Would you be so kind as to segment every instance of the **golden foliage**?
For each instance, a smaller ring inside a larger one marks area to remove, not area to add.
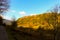
[[[53,23],[56,23],[56,19],[59,23],[60,21],[60,14],[55,15],[57,14],[55,13],[43,13],[45,14],[41,14],[33,16],[26,16],[18,19],[17,22],[18,26],[23,26],[32,28],[37,29],[40,27],[46,30],[47,29],[54,29],[54,25],[56,24]],[[57,15],[57,19],[56,17]]]

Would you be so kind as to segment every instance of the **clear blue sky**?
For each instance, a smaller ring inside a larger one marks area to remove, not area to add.
[[[10,9],[9,7],[10,12],[9,10],[6,15],[5,15],[8,20],[10,16],[11,18],[15,16],[17,20],[19,17],[30,15],[43,13],[45,12],[56,5],[56,4],[60,4],[60,0],[11,0],[9,4],[10,4]]]

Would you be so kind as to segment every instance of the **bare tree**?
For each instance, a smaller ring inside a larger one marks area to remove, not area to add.
[[[8,36],[7,35],[6,30],[3,25],[1,25],[3,21],[3,20],[4,19],[0,18],[0,40],[8,40]],[[8,0],[0,0],[0,15],[1,16],[2,13],[3,15],[5,11],[6,12],[9,6],[8,4]]]
[[[54,27],[54,40],[55,40],[59,39],[57,38],[58,28],[58,15],[60,11],[60,6],[58,5],[54,6],[52,9],[48,10],[48,11],[52,13],[51,19],[55,21],[52,22],[52,24]],[[49,18],[48,22],[49,24],[49,20],[50,20]]]
[[[0,0],[0,14],[3,14],[1,13],[6,12],[9,7],[8,2],[8,0]]]
[[[12,27],[10,28],[15,29],[17,26],[16,17],[14,16],[13,15],[12,22]]]
[[[0,0],[0,17],[2,13],[3,15],[4,13],[5,12],[8,10],[9,5],[8,4],[8,0]],[[1,19],[0,19],[1,22],[3,20]]]
[[[50,11],[52,12],[54,16],[53,15],[54,19],[54,24],[53,22],[54,30],[54,40],[58,40],[57,33],[58,35],[58,15],[60,11],[60,6],[58,5],[57,5]]]
[[[56,5],[52,10],[52,12],[58,13],[60,10],[60,6],[58,5]]]

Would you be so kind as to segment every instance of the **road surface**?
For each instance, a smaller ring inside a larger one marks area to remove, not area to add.
[[[8,35],[7,37],[6,29],[2,26],[0,26],[0,40],[8,40]]]

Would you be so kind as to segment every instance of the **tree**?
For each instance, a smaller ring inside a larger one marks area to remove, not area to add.
[[[8,2],[8,0],[0,0],[0,14],[6,11],[7,11],[8,7],[9,7]]]
[[[15,29],[17,26],[16,18],[17,17],[13,16],[12,21],[11,29],[14,30],[15,30]]]
[[[8,40],[8,36],[7,35],[6,30],[3,25],[1,25],[3,23],[3,19],[0,17],[0,30],[1,30],[0,33],[0,40]],[[8,0],[0,0],[0,15],[1,16],[2,13],[3,15],[5,11],[6,12],[8,8]]]
[[[0,18],[0,25],[2,25],[3,21],[1,15]]]
[[[53,6],[55,7],[51,10],[49,11],[53,14],[52,15],[50,18],[49,20],[48,18],[47,22],[49,23],[53,23],[52,24],[54,28],[54,40],[57,40],[57,36],[58,30],[58,15],[60,11],[60,6],[59,5],[55,5],[57,6]],[[49,21],[50,19],[50,22]],[[54,21],[51,21],[52,20]],[[60,26],[59,25],[59,27],[60,27]]]
[[[4,13],[5,12],[6,12],[9,6],[8,4],[8,0],[0,0],[0,17],[2,13],[3,15]],[[1,19],[0,19],[1,22],[3,20]]]
[[[58,26],[58,15],[60,6],[58,5],[56,6],[55,6],[51,12],[54,14],[54,20],[53,24],[54,28],[54,40],[55,40],[59,39],[57,38],[58,28],[57,30]]]

